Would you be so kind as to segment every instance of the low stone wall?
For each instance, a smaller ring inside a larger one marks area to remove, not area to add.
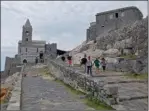
[[[115,71],[127,72],[141,74],[148,73],[148,62],[147,57],[145,58],[138,58],[134,60],[132,59],[118,58],[116,58],[117,62],[113,62],[112,64],[112,62],[107,64],[107,69]]]
[[[12,94],[10,99],[9,102],[9,106],[8,104],[7,110],[20,110],[21,102],[21,93],[22,87],[21,89],[22,84],[21,86],[22,82],[22,75],[24,68],[24,66],[22,66],[21,69],[21,71],[19,72],[17,77],[15,83],[14,87],[11,93]]]
[[[88,77],[84,74],[75,70],[71,67],[66,67],[64,63],[63,65],[61,62],[50,60],[48,60],[47,64],[49,69],[53,76],[60,80],[61,80],[65,83],[71,86],[77,90],[79,90],[101,101],[103,101],[109,105],[113,105],[118,103],[118,88],[117,86],[113,86],[111,87],[106,85],[105,86],[103,81],[97,82],[93,81],[92,79]]]

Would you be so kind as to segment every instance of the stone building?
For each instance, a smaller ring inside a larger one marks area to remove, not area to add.
[[[90,26],[88,30],[87,28],[87,41],[90,40],[95,40],[96,38],[96,22],[92,22],[91,24],[90,22]]]
[[[45,45],[45,54],[52,58],[56,58],[57,56],[57,44],[55,43],[49,44],[49,43]]]
[[[33,63],[35,62],[35,58],[38,57],[43,56],[43,55],[45,51],[45,47],[46,41],[36,40],[32,40],[32,32],[33,30],[29,20],[28,18],[26,22],[24,26],[23,24],[22,36],[22,40],[18,42],[18,56],[20,56],[20,62],[22,63],[26,62],[27,63]]]
[[[91,30],[90,27],[87,31],[87,41],[91,40],[95,40],[94,39],[102,34],[112,30],[116,30],[123,27],[127,25],[129,25],[133,23],[138,20],[140,20],[144,17],[143,16],[141,12],[137,7],[131,6],[132,7],[128,7],[112,10],[108,11],[99,13],[96,14],[96,22],[94,23],[94,27],[96,23],[96,34],[93,33],[95,33],[92,28]],[[95,36],[90,36],[90,35],[94,35]],[[94,34],[91,34],[92,33]],[[88,39],[89,38],[91,39]]]

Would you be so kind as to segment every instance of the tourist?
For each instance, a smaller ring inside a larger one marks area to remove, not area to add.
[[[101,63],[101,64],[104,72],[106,69],[106,63],[107,65],[105,58],[102,58]]]
[[[86,54],[83,56],[85,57],[81,59],[81,65],[84,65],[84,73],[86,73],[86,66],[87,68],[86,63],[87,63]]]
[[[67,57],[69,66],[69,68],[72,64],[72,57],[70,56]]]
[[[63,55],[61,58],[63,62],[65,61],[65,57]]]
[[[35,61],[36,65],[38,62],[38,58],[36,56]]]
[[[87,74],[91,74],[89,75],[92,76],[92,62],[90,57],[89,55],[87,62]]]
[[[96,60],[94,62],[96,69],[96,73],[99,73],[99,70],[100,62],[97,57]]]

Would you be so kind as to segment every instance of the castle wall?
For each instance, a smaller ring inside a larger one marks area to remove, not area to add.
[[[103,33],[111,30],[115,30],[125,26],[128,25],[132,24],[133,23],[138,20],[141,20],[142,18],[142,13],[136,8],[125,8],[123,9],[118,9],[116,10],[103,13],[100,14],[100,13],[96,15],[96,33],[98,36]],[[116,12],[118,15],[118,17],[116,17]]]
[[[17,58],[14,58],[6,57],[5,64],[5,69],[4,74],[7,75],[11,75],[16,72],[19,71],[20,71],[20,67],[16,67],[21,64],[17,63],[19,62]]]
[[[87,30],[86,35],[87,41],[92,40],[94,40],[102,34],[107,33],[109,31],[116,30],[123,27],[127,25],[129,25],[133,23],[138,20],[140,20],[144,17],[143,16],[139,9],[135,7],[128,7],[124,8],[108,11],[96,14],[96,22],[91,23],[89,28]]]
[[[51,43],[53,44],[46,44],[45,47],[45,53],[49,56],[55,58],[56,58],[57,54],[57,44],[55,43]]]

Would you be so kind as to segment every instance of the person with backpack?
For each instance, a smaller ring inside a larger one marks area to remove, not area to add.
[[[84,65],[84,73],[86,73],[86,71],[87,65],[86,67],[87,60],[86,55],[83,56],[85,57],[81,59],[81,61],[80,66]]]
[[[106,63],[107,65],[105,58],[102,58],[101,63],[101,64],[104,72],[106,69]]]
[[[94,62],[96,69],[96,73],[99,73],[99,70],[100,62],[97,57],[96,60]]]
[[[92,76],[92,64],[93,66],[91,59],[89,55],[87,62],[87,74],[91,74],[89,75]]]

